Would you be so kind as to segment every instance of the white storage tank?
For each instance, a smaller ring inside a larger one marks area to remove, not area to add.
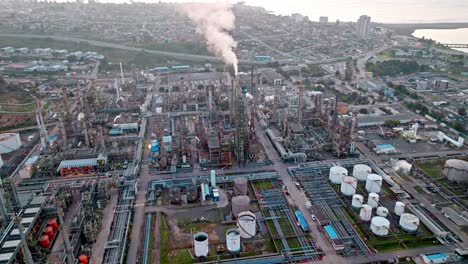
[[[399,224],[402,229],[408,232],[416,232],[418,229],[419,223],[420,221],[418,217],[412,214],[407,213],[403,213],[400,218]]]
[[[372,171],[371,167],[368,166],[363,164],[358,164],[353,167],[353,177],[360,181],[365,181],[367,180],[367,176],[372,173]]]
[[[197,256],[199,258],[206,258],[208,254],[209,250],[208,236],[206,233],[202,232],[199,232],[195,234],[193,238],[194,240],[194,250],[195,256]]]
[[[443,171],[443,174],[449,181],[461,183],[468,183],[468,162],[463,160],[452,159],[448,159],[445,163]]]
[[[255,236],[256,232],[256,218],[255,214],[249,211],[245,211],[247,212],[241,212],[238,217],[238,220],[237,225],[239,229],[240,233],[241,238],[251,238]]]
[[[380,175],[374,174],[369,174],[367,177],[365,188],[370,193],[379,193],[381,189],[382,183],[382,178]]]
[[[364,198],[363,196],[359,194],[355,194],[355,196],[354,194],[352,198],[352,202],[351,204],[352,208],[357,209],[361,209],[362,206],[364,202]]]
[[[249,197],[245,195],[240,195],[242,196],[236,196],[232,198],[232,213],[235,219],[236,218],[237,218],[240,213],[245,211],[249,211],[250,209],[250,199]]]
[[[240,233],[238,229],[233,228],[226,231],[226,243],[228,251],[231,254],[237,254],[240,252],[241,246],[240,237]]]
[[[371,223],[371,230],[375,235],[379,236],[383,236],[388,235],[389,230],[390,226],[390,222],[386,218],[378,216],[374,217],[373,216]]]
[[[216,188],[216,174],[215,170],[211,170],[210,175],[210,180],[211,186],[212,188]]]
[[[395,205],[394,211],[395,215],[400,216],[404,213],[405,207],[406,206],[405,203],[398,201],[397,201]]]
[[[16,150],[20,148],[22,144],[20,137],[18,133],[2,133],[4,134],[0,134],[0,154],[1,154],[9,153]]]
[[[346,196],[351,196],[355,194],[356,193],[357,183],[357,179],[353,177],[349,176],[345,176],[343,179],[340,189],[342,194]]]
[[[247,183],[248,183],[247,179],[242,177],[239,177],[234,179],[234,195],[246,195],[247,193],[248,187]]]
[[[376,193],[371,193],[368,195],[368,199],[367,204],[369,204],[372,208],[376,208],[378,207],[379,199],[379,195]]]
[[[372,207],[370,205],[364,204],[361,208],[359,216],[362,219],[360,220],[366,221],[366,222],[371,220],[372,214]]]
[[[376,214],[379,216],[383,217],[387,217],[389,212],[387,208],[385,207],[378,207],[376,211]]]
[[[329,173],[329,178],[332,183],[337,184],[341,184],[344,177],[348,175],[348,170],[345,168],[341,166],[332,166]]]

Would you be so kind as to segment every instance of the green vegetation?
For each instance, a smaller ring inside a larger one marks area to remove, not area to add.
[[[368,98],[357,93],[358,92],[353,92],[350,94],[346,94],[348,95],[342,94],[341,93],[340,100],[341,102],[345,102],[349,104],[359,105],[363,105],[368,103]]]
[[[154,43],[145,44],[142,48],[153,50],[158,50],[170,52],[181,53],[195,54],[200,55],[205,55],[212,56],[212,54],[207,50],[205,45],[204,43],[188,42],[174,42],[160,43],[152,42]]]
[[[347,62],[346,60],[345,73],[345,78],[343,78],[347,81],[349,81],[353,78],[352,77],[354,71],[354,67],[352,59],[348,58]]]
[[[378,54],[380,56],[390,58],[395,57],[395,50],[393,49],[388,49]]]
[[[429,70],[429,67],[426,65],[419,65],[416,61],[412,61],[387,60],[389,61],[377,62],[376,64],[372,63],[366,63],[366,71],[372,72],[378,76],[396,76],[400,74],[404,74],[405,75],[418,72],[424,72]]]
[[[391,127],[395,127],[400,125],[400,120],[386,120],[385,119],[384,124]]]
[[[421,170],[428,176],[432,178],[438,178],[442,176],[442,172],[444,167],[444,161],[430,161],[432,162],[422,163],[421,163],[418,165]]]
[[[421,186],[415,186],[414,189],[419,193],[420,193],[424,194],[425,192],[422,188]]]
[[[407,89],[407,87],[403,85],[396,85],[391,82],[388,82],[387,85],[392,88],[394,89],[396,94],[403,98],[407,96],[408,96],[414,99],[419,99],[419,96],[415,93],[414,93]]]
[[[162,65],[166,65],[170,61],[176,63],[173,58],[141,51],[129,51],[117,49],[100,47],[91,45],[86,41],[74,42],[65,42],[54,40],[51,38],[46,37],[42,38],[25,38],[3,37],[0,40],[0,46],[40,48],[65,49],[72,52],[75,51],[95,51],[105,56],[106,60],[101,65],[102,70],[107,71],[115,69],[119,71],[119,62],[122,62],[126,69],[133,64],[136,67],[146,67]],[[188,62],[178,60],[177,63],[183,63]]]
[[[171,252],[170,247],[170,237],[169,230],[167,225],[165,216],[161,214],[160,229],[160,252],[161,250],[160,257],[160,263],[162,264],[166,264],[170,263],[169,260],[169,253]]]
[[[298,70],[293,70],[285,71],[280,68],[276,71],[288,79],[292,76],[302,76],[303,78],[320,77],[324,76],[325,74],[324,70],[319,66],[317,65],[309,65],[306,67],[304,67]],[[305,83],[308,80],[306,79]]]

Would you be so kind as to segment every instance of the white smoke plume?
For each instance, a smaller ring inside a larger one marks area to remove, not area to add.
[[[412,168],[412,165],[405,160],[398,160],[393,167],[395,171],[400,171],[405,174],[409,174]]]
[[[221,57],[227,65],[233,65],[236,75],[238,72],[238,60],[236,55],[233,50],[237,45],[236,41],[228,33],[229,30],[233,30],[235,27],[235,17],[231,9],[232,5],[225,2],[217,2],[215,3],[193,3],[181,4],[180,12],[192,20],[196,25],[197,33],[202,34],[204,36],[209,51],[213,52],[216,56]]]

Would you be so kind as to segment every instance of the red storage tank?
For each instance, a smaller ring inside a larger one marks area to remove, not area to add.
[[[45,227],[43,231],[44,235],[47,235],[51,241],[52,238],[53,240],[54,235],[54,231],[52,227]]]
[[[39,245],[43,248],[49,248],[50,246],[50,241],[48,236],[46,235],[44,235],[39,238]]]
[[[87,264],[88,262],[88,256],[86,255],[80,255],[78,258],[80,264]]]
[[[58,227],[57,219],[53,218],[54,219],[49,219],[48,222],[48,226],[53,228],[54,232],[57,231]]]

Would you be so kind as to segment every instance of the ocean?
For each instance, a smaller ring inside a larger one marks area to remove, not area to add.
[[[454,44],[468,44],[468,28],[462,28],[458,29],[419,29],[414,32],[413,36],[421,38],[421,37],[425,37],[427,39],[432,39],[436,41],[441,43]],[[468,54],[468,48],[456,48],[456,50],[462,51]]]

